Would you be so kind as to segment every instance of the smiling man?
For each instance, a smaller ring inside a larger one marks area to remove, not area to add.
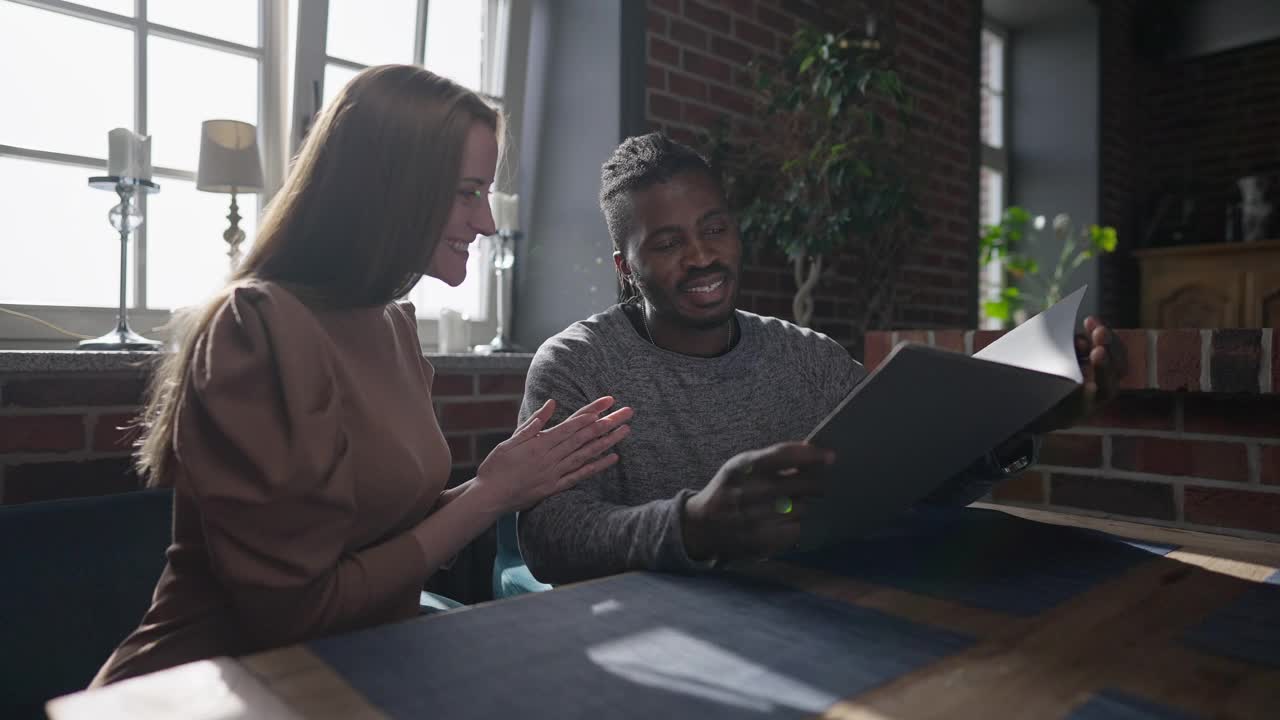
[[[743,246],[718,179],[698,153],[657,133],[625,140],[603,167],[600,201],[615,248],[615,261],[624,301],[551,337],[537,352],[528,374],[522,419],[553,397],[565,409],[607,394],[635,409],[631,437],[619,447],[617,465],[518,515],[518,541],[529,570],[542,582],[562,583],[635,569],[688,571],[743,557],[762,558],[785,552],[796,544],[805,510],[822,489],[815,469],[832,458],[825,452],[800,442],[866,374],[839,344],[813,330],[736,309]],[[982,496],[994,482],[1027,466],[1035,455],[1033,434],[1024,433],[977,459],[967,470],[941,484],[929,501],[963,506]],[[1093,383],[1085,398],[1047,418],[1038,430],[1070,424],[1096,395]],[[1103,345],[1110,333],[1090,321],[1095,344]],[[1106,366],[1106,350],[1098,346],[1091,357],[1097,366]]]

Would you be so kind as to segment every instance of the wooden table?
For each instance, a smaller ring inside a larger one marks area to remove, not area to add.
[[[49,713],[57,720],[163,717],[382,718],[438,709],[437,717],[486,717],[501,713],[553,717],[592,716],[907,718],[1069,718],[1280,717],[1280,648],[1248,646],[1250,641],[1280,638],[1280,584],[1280,547],[1269,543],[1047,512],[990,506],[964,515],[976,523],[962,539],[901,540],[898,559],[879,570],[866,554],[853,574],[831,569],[832,556],[734,567],[730,577],[682,578],[636,572],[244,658],[205,661],[53,701]],[[1044,544],[1046,556],[1075,558],[1082,566],[1029,570],[1017,539]],[[985,552],[1008,561],[979,582],[970,568]],[[1156,545],[1140,549],[1096,531]],[[1094,578],[1088,565],[1108,568]]]

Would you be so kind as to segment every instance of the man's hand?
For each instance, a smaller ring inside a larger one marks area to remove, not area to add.
[[[1088,418],[1114,397],[1118,383],[1128,370],[1123,345],[1114,342],[1115,334],[1096,318],[1090,315],[1083,323],[1087,334],[1076,337],[1076,354],[1081,360],[1084,377],[1084,384],[1036,421],[1027,429],[1031,432],[1041,434],[1071,427]]]
[[[711,558],[730,559],[742,557],[766,558],[791,549],[799,541],[801,524],[809,499],[822,494],[821,466],[833,463],[834,453],[801,442],[780,443],[766,449],[742,453],[728,460],[706,487],[688,499],[682,515],[682,528],[686,551],[691,558],[702,562]]]

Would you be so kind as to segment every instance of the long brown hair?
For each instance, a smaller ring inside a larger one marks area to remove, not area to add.
[[[168,465],[173,454],[176,417],[186,398],[195,346],[235,287],[256,281],[272,281],[287,287],[308,305],[332,307],[360,307],[386,304],[410,291],[426,270],[456,197],[464,140],[474,122],[484,122],[501,138],[502,116],[475,92],[414,65],[389,65],[369,68],[351,80],[317,118],[280,190],[264,212],[256,242],[224,288],[204,305],[175,320],[172,330],[179,347],[158,364],[150,380],[136,462],[140,474],[152,485],[172,485]]]

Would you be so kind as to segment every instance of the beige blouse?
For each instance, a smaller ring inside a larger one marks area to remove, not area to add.
[[[430,393],[434,369],[422,358],[411,304],[316,312],[276,284],[258,283],[238,289],[217,312],[207,333],[198,340],[190,377],[190,390],[175,427],[174,538],[149,611],[99,672],[94,686],[212,656],[233,656],[414,616],[424,581],[432,571],[410,529],[431,512],[447,482],[451,455],[433,412]]]

